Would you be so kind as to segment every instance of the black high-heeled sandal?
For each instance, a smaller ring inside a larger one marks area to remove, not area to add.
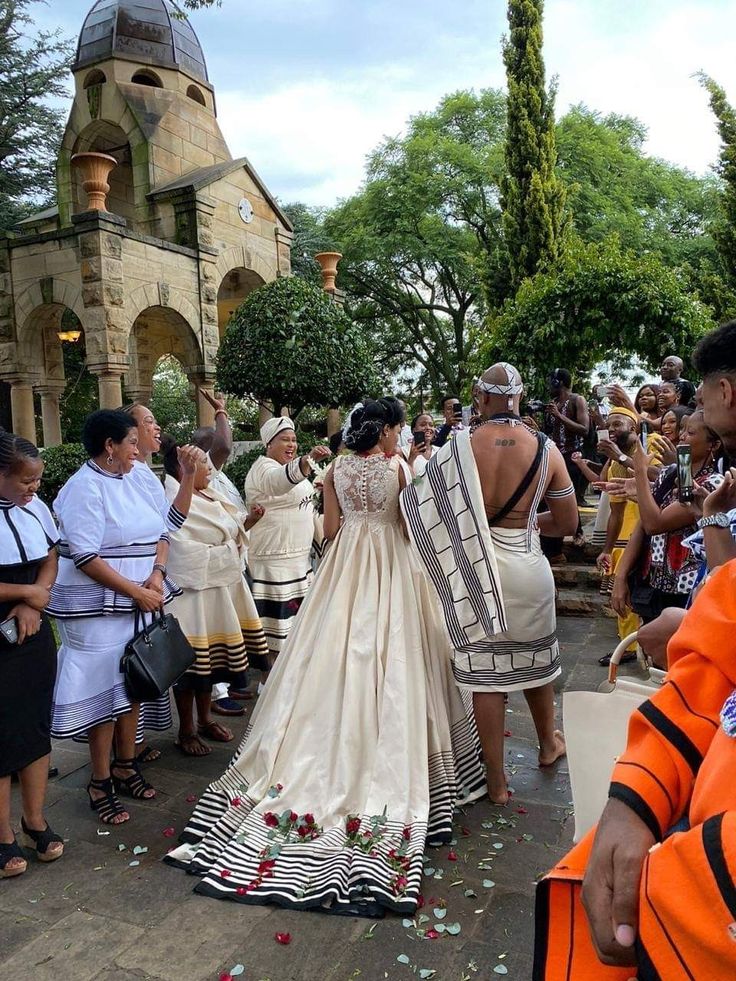
[[[54,832],[47,823],[44,831],[37,831],[28,828],[23,817],[21,818],[22,834],[25,847],[36,851],[38,860],[42,862],[51,862],[63,857],[63,838]],[[49,847],[55,843],[61,843],[62,848],[49,854]]]
[[[129,816],[122,821],[115,823],[114,818],[125,813],[125,809],[115,794],[115,788],[111,777],[101,780],[91,779],[87,786],[91,809],[97,813],[101,822],[105,824],[123,824],[129,820]],[[90,793],[91,789],[102,792],[105,796],[95,800]]]
[[[0,879],[14,877],[23,874],[27,868],[27,861],[20,847],[15,839],[10,843],[0,843]],[[14,858],[19,858],[23,860],[24,865],[9,869],[7,867],[8,863]]]
[[[115,758],[111,765],[111,771],[120,770],[129,770],[133,771],[131,776],[124,778],[113,775],[113,779],[119,790],[123,788],[135,799],[142,800],[151,800],[155,794],[155,788],[144,779],[139,765],[134,758],[128,759],[121,759]],[[154,790],[154,795],[146,796],[146,791]]]

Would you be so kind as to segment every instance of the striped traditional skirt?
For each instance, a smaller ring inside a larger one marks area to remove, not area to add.
[[[267,642],[269,652],[276,655],[280,652],[288,636],[296,616],[312,582],[313,574],[309,553],[294,556],[249,556],[250,579],[252,594]],[[254,667],[260,666],[252,661]]]

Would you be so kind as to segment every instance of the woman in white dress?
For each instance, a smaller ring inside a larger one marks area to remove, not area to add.
[[[259,507],[266,513],[250,533],[248,560],[252,591],[267,640],[270,654],[268,659],[253,659],[252,666],[266,673],[286,641],[294,619],[313,579],[310,553],[315,533],[314,488],[306,478],[311,471],[311,461],[319,462],[330,455],[327,447],[317,445],[309,454],[299,456],[293,420],[280,416],[266,421],[260,432],[267,453],[255,461],[246,478],[244,489],[248,508]]]
[[[87,789],[91,806],[103,823],[119,824],[130,819],[114,790],[125,788],[135,799],[151,799],[156,791],[142,777],[134,752],[138,705],[130,701],[120,669],[120,659],[135,630],[135,612],[151,613],[170,601],[179,590],[165,575],[169,538],[167,525],[171,518],[169,503],[133,475],[139,451],[137,428],[132,418],[123,412],[102,410],[88,416],[81,436],[90,458],[63,486],[53,505],[60,527],[59,570],[47,611],[57,619],[61,641],[52,713],[51,735],[56,738],[88,736],[93,774]],[[182,455],[182,468],[193,466],[189,457]],[[110,761],[114,733],[116,758]]]
[[[242,571],[246,532],[259,521],[260,513],[244,515],[226,499],[210,488],[210,462],[204,450],[194,449],[197,467],[189,516],[182,528],[172,533],[169,556],[169,570],[183,592],[173,600],[171,608],[196,655],[196,660],[173,687],[179,718],[179,732],[176,744],[184,755],[203,756],[211,751],[201,737],[228,743],[234,738],[232,731],[210,717],[213,683],[224,682],[244,689],[249,657],[266,657],[268,648],[256,607]],[[168,438],[163,448],[163,457],[166,474],[164,489],[168,499],[173,500],[178,492],[182,475],[175,442]],[[197,726],[194,720],[194,703],[197,707]]]
[[[436,613],[437,601],[429,581],[413,564],[399,515],[398,500],[408,467],[395,451],[403,415],[395,399],[382,399],[353,409],[343,440],[352,453],[338,458],[324,480],[325,534],[333,540],[253,716],[252,724],[232,765],[203,795],[176,850],[166,860],[202,877],[195,892],[245,903],[271,903],[299,909],[317,908],[373,914],[382,907],[411,914],[417,907],[425,842],[449,841],[456,801],[476,799],[486,791],[476,733],[453,682],[448,639]]]

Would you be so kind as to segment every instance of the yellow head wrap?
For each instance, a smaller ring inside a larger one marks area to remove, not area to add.
[[[639,424],[639,415],[634,411],[626,407],[614,406],[609,413],[609,417],[614,414],[623,415],[631,419],[635,424],[635,426],[638,430]]]

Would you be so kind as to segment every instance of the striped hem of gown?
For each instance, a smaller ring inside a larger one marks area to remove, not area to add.
[[[372,904],[400,913],[415,912],[421,887],[423,853],[427,842],[437,844],[451,840],[453,811],[460,798],[466,802],[480,797],[486,791],[478,760],[478,751],[466,726],[458,722],[451,733],[453,752],[433,754],[428,760],[430,813],[428,821],[416,821],[407,826],[388,817],[380,839],[368,854],[353,846],[344,828],[349,815],[343,815],[342,824],[325,830],[316,840],[285,843],[264,875],[263,865],[274,842],[262,814],[253,810],[259,803],[248,797],[243,778],[232,765],[202,796],[180,840],[185,844],[164,858],[165,862],[202,878],[193,891],[200,894],[247,904],[268,904],[297,909],[321,908],[336,910],[354,904]],[[401,848],[405,827],[410,828],[405,866],[400,868],[391,852]],[[361,831],[371,827],[372,816],[361,814]],[[273,801],[273,810],[279,812],[278,800]],[[249,739],[250,727],[240,747]],[[320,815],[315,813],[316,824],[320,824]]]
[[[84,700],[63,705],[53,704],[52,711],[51,738],[60,739],[72,738],[81,741],[79,737],[86,736],[87,731],[94,726],[113,721],[131,711],[131,705],[124,684],[118,684],[111,689],[94,695]]]

